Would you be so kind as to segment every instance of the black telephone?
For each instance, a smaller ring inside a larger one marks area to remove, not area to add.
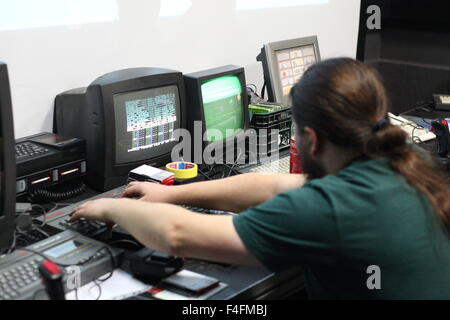
[[[15,145],[17,176],[16,193],[18,197],[28,195],[33,198],[31,201],[41,202],[54,201],[61,201],[68,198],[68,196],[74,196],[84,192],[85,187],[80,181],[85,174],[87,169],[86,156],[86,144],[84,140],[76,138],[59,136],[52,133],[45,132],[16,140],[16,147]],[[62,190],[58,188],[67,184],[75,183],[75,186],[68,186]]]

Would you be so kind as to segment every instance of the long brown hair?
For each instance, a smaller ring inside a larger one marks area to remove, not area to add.
[[[407,133],[397,126],[390,124],[388,116],[389,101],[381,77],[376,70],[361,62],[348,58],[339,58],[324,61],[310,67],[291,92],[294,119],[299,128],[310,127],[315,129],[319,136],[323,137],[335,145],[343,147],[358,155],[373,158],[383,157],[389,159],[392,170],[403,176],[410,185],[418,190],[424,195],[447,229],[450,233],[450,189],[444,172],[431,160],[413,149],[407,141]]]

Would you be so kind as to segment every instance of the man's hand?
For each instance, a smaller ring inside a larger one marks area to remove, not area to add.
[[[172,200],[171,196],[175,187],[171,186],[166,186],[159,184],[155,183],[143,182],[131,182],[124,191],[122,195],[123,198],[128,198],[139,197],[141,200],[149,202],[170,203]]]
[[[75,209],[70,215],[70,223],[81,218],[85,218],[90,220],[94,220],[107,223],[113,225],[114,223],[110,217],[113,210],[117,208],[118,202],[124,200],[116,199],[98,199],[100,200],[89,201],[84,203]]]

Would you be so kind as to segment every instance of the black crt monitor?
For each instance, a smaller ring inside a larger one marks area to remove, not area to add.
[[[310,66],[321,60],[317,36],[300,38],[269,43],[265,44],[256,60],[262,62],[264,74],[264,79],[268,94],[268,98],[270,102],[275,102],[282,103],[286,105],[290,105],[290,91]]]
[[[157,68],[135,68],[112,72],[97,79],[87,88],[76,89],[57,95],[55,102],[54,131],[62,135],[76,137],[85,139],[87,144],[87,181],[91,186],[100,191],[106,191],[126,183],[129,171],[143,164],[159,167],[164,166],[171,161],[172,148],[178,144],[175,130],[185,127],[185,93],[182,72]]]
[[[245,68],[233,65],[224,66],[184,75],[186,91],[187,108],[187,126],[192,138],[193,161],[199,164],[206,162],[211,165],[210,161],[216,159],[221,163],[228,159],[238,160],[239,156],[244,156],[245,150],[236,150],[243,146],[238,144],[239,139],[244,137],[246,131],[249,127],[248,100],[246,92]],[[214,150],[218,150],[221,154],[215,154]],[[205,153],[205,157],[199,157]]]
[[[16,170],[15,147],[13,116],[7,65],[0,61],[0,253],[2,253],[10,247],[13,240],[15,225],[15,209],[16,187]]]

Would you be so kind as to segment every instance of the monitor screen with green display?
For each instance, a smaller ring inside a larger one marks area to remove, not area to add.
[[[225,140],[236,135],[240,130],[244,129],[244,104],[242,95],[243,91],[240,80],[237,76],[229,75],[205,81],[201,86],[206,135],[208,142],[213,142]]]

